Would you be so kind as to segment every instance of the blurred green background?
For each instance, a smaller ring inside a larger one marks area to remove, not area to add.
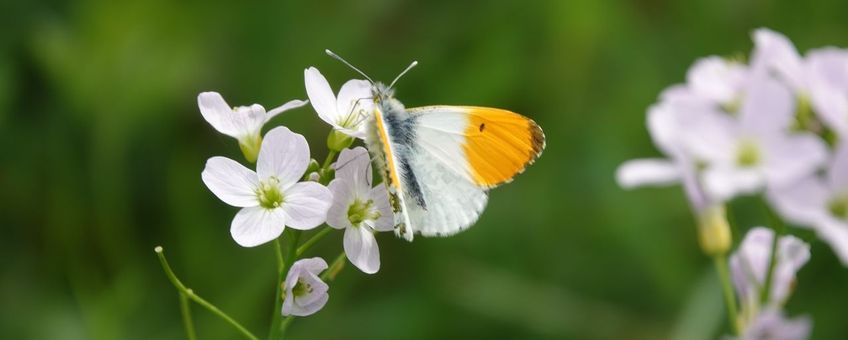
[[[177,294],[159,267],[152,247],[163,245],[175,270],[190,287],[264,337],[273,303],[275,266],[270,245],[247,249],[234,244],[227,229],[236,210],[215,199],[199,179],[206,158],[216,155],[241,157],[235,141],[216,132],[200,117],[195,96],[204,90],[220,91],[232,106],[259,103],[269,108],[305,96],[303,68],[316,65],[336,88],[356,74],[322,53],[329,47],[378,79],[389,80],[415,58],[421,65],[399,83],[397,95],[406,105],[465,104],[507,108],[532,117],[546,130],[547,148],[542,158],[515,182],[493,191],[488,208],[476,227],[451,238],[417,239],[411,244],[384,233],[378,236],[383,264],[379,273],[370,277],[349,265],[332,285],[330,303],[316,315],[296,320],[288,333],[295,339],[563,338],[568,339],[663,338],[714,338],[726,331],[719,287],[709,260],[698,250],[693,222],[679,187],[624,192],[613,181],[614,168],[625,159],[658,155],[644,127],[644,112],[664,87],[683,80],[688,66],[700,55],[750,53],[750,30],[764,26],[786,33],[802,50],[825,45],[848,46],[848,1],[692,1],[405,1],[369,0],[340,3],[326,1],[230,2],[143,0],[118,1],[86,0],[36,2],[8,1],[0,5],[0,141],[0,224],[4,230],[0,247],[0,339],[183,339]],[[814,243],[812,261],[801,270],[797,290],[787,307],[791,315],[810,314],[814,319],[814,339],[843,338],[848,332],[843,310],[848,297],[848,274],[824,244]],[[308,137],[314,158],[323,159],[328,128],[308,106],[273,119]],[[238,339],[239,334],[205,310],[193,308],[200,338]],[[311,253],[331,260],[341,248],[341,232],[325,238]],[[736,211],[744,229],[763,219],[755,209]]]

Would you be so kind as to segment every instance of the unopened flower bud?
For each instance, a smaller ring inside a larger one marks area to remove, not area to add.
[[[724,206],[718,205],[705,208],[698,217],[698,227],[699,243],[703,251],[710,256],[722,255],[727,253],[731,245],[731,235],[729,223],[728,223]]]

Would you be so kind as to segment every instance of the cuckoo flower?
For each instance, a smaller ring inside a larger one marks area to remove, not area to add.
[[[329,298],[328,292],[329,287],[318,275],[329,267],[322,258],[317,257],[308,259],[301,259],[295,262],[291,267],[283,284],[284,293],[282,311],[282,315],[307,316],[315,313],[321,309],[325,305]]]
[[[767,29],[757,29],[753,35],[755,48],[752,54],[752,64],[756,68],[774,72],[792,88],[802,100],[809,100],[822,121],[842,135],[848,135],[848,51],[831,47],[811,50],[803,59],[790,40],[780,33]]]
[[[745,95],[736,117],[723,112],[708,112],[703,115],[698,128],[687,132],[685,139],[688,147],[698,158],[706,163],[703,180],[706,191],[711,198],[720,201],[726,201],[738,195],[755,193],[767,186],[782,186],[814,172],[827,158],[827,146],[815,135],[808,133],[789,133],[789,127],[793,121],[795,102],[788,89],[780,83],[764,74],[758,74],[749,79],[746,85]]]
[[[209,189],[220,199],[230,205],[242,208],[236,215],[232,222],[230,231],[233,238],[240,246],[253,247],[270,241],[280,236],[286,226],[301,230],[311,229],[323,223],[332,198],[330,191],[320,184],[311,181],[299,182],[307,168],[309,160],[309,146],[303,136],[292,132],[284,127],[278,127],[268,132],[259,152],[255,173],[233,160],[223,157],[211,157],[202,173],[202,179]]]
[[[348,80],[341,88],[336,98],[325,77],[313,66],[304,71],[305,82],[307,94],[313,107],[321,119],[333,126],[335,130],[349,136],[364,139],[366,134],[364,122],[373,108],[371,88],[370,82],[363,80]]]
[[[261,143],[261,129],[265,123],[278,114],[305,105],[308,101],[294,100],[290,101],[270,111],[266,112],[263,106],[256,104],[250,106],[230,107],[218,92],[204,92],[198,95],[198,105],[205,120],[219,132],[237,139],[246,158],[251,162],[255,162]]]
[[[329,188],[333,195],[333,203],[328,213],[327,222],[331,227],[338,229],[345,229],[344,240],[344,248],[347,258],[358,268],[364,272],[370,274],[376,273],[380,266],[379,249],[373,233],[380,231],[392,231],[394,226],[392,212],[386,190],[381,184],[372,188],[372,177],[369,153],[362,146],[357,148],[343,150],[334,166],[336,173],[336,178],[329,184]]]

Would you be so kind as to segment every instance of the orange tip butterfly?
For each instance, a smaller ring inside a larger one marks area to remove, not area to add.
[[[415,232],[424,236],[447,236],[455,234],[474,224],[486,206],[488,190],[510,181],[538,158],[545,147],[545,139],[542,129],[531,119],[507,110],[483,107],[442,105],[407,108],[394,97],[393,85],[418,62],[413,62],[388,85],[373,81],[364,73],[331,51],[326,49],[327,54],[353,69],[371,82],[374,110],[367,118],[366,145],[388,189],[398,235],[412,242]]]

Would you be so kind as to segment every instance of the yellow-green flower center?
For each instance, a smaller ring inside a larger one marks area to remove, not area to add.
[[[294,287],[292,289],[292,295],[295,297],[300,297],[308,294],[312,292],[313,290],[312,286],[310,284],[306,283],[301,280],[298,280]]]
[[[381,216],[379,212],[373,209],[372,209],[374,204],[373,200],[364,201],[357,199],[349,206],[348,213],[348,218],[350,222],[354,227],[358,227],[363,222],[367,220],[373,220],[377,219]]]
[[[755,166],[760,163],[761,159],[761,154],[758,146],[754,141],[746,140],[741,142],[738,146],[736,153],[736,161],[739,166],[744,167],[751,167]]]
[[[829,209],[832,215],[844,221],[848,221],[848,194],[838,196],[829,202]]]
[[[280,207],[283,203],[284,197],[279,188],[279,180],[275,177],[270,177],[269,179],[261,183],[256,192],[259,203],[260,206],[266,209],[272,209]]]

